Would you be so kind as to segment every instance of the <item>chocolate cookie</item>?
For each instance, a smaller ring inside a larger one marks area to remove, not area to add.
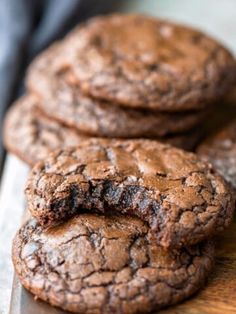
[[[56,119],[70,127],[73,127],[85,133],[96,136],[122,138],[147,137],[162,137],[167,135],[186,131],[194,127],[202,121],[206,116],[208,112],[204,110],[194,112],[174,113],[170,114],[166,113],[154,112],[149,110],[125,109],[112,103],[107,102],[103,100],[96,100],[83,95],[78,87],[73,81],[73,76],[69,70],[65,70],[61,72],[57,72],[53,63],[56,57],[61,51],[61,44],[55,44],[40,56],[36,60],[29,71],[27,82],[28,89],[39,96],[39,100],[38,104],[43,112],[50,117]]]
[[[199,146],[197,150],[197,154],[204,160],[212,163],[216,170],[231,184],[234,189],[236,189],[236,120],[235,120],[216,133],[210,136]]]
[[[222,178],[212,170],[208,164],[201,161],[195,155],[155,141],[136,140],[123,142],[115,141],[109,143],[87,144],[81,144],[76,147],[56,152],[44,161],[37,164],[33,169],[29,177],[26,189],[29,211],[45,227],[51,226],[77,213],[84,211],[108,212],[113,211],[136,216],[148,223],[155,235],[158,244],[167,248],[195,244],[227,227],[231,221],[234,207],[234,202],[228,186]]]
[[[16,272],[22,284],[37,297],[51,304],[75,313],[128,313],[147,313],[181,301],[187,298],[203,286],[213,266],[214,249],[212,242],[206,242],[190,248],[184,248],[179,251],[166,251],[157,245],[146,225],[138,219],[129,217],[115,216],[101,216],[85,214],[73,218],[69,221],[55,228],[45,231],[33,220],[28,221],[18,232],[13,242],[13,260]]]
[[[200,109],[217,100],[231,88],[236,79],[236,64],[232,55],[217,42],[199,31],[162,20],[140,15],[116,15],[98,17],[91,20],[74,30],[63,42],[64,48],[57,58],[58,70],[69,69],[74,72],[74,79],[83,91],[99,99],[105,99],[124,106],[165,111],[184,111],[190,109]]]
[[[88,137],[73,130],[60,125],[51,119],[44,116],[41,113],[36,107],[36,98],[32,95],[25,95],[15,103],[9,111],[5,120],[4,127],[4,145],[10,152],[17,155],[21,159],[30,165],[34,165],[38,161],[48,156],[50,152],[63,147],[75,146],[82,141],[87,140]]]
[[[25,95],[14,104],[8,113],[4,125],[4,144],[8,151],[14,154],[31,166],[37,162],[47,157],[50,153],[56,149],[64,148],[77,145],[82,142],[99,142],[100,138],[95,138],[89,137],[78,131],[60,124],[52,119],[48,118],[42,114],[37,105],[37,98],[32,95]],[[158,139],[183,149],[190,150],[194,148],[199,141],[201,134],[198,130],[194,130],[185,134],[180,134],[176,136],[171,136],[160,139]]]

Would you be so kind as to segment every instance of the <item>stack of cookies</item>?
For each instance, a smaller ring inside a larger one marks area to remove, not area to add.
[[[34,61],[29,70],[26,81],[27,94],[15,104],[9,113],[5,125],[5,143],[8,150],[16,154],[27,163],[32,165],[46,156],[55,149],[75,145],[91,137],[128,139],[135,138],[146,138],[160,140],[182,148],[192,150],[201,135],[200,125],[210,112],[214,104],[228,92],[235,80],[235,61],[229,52],[219,44],[200,32],[168,22],[138,15],[113,15],[93,19],[72,31],[64,40],[51,46]]]
[[[77,313],[148,313],[179,302],[191,295],[204,285],[214,263],[214,246],[211,237],[226,228],[231,223],[234,207],[234,199],[228,186],[222,177],[215,172],[208,163],[200,161],[196,155],[155,141],[136,140],[124,141],[115,140],[111,143],[84,143],[75,147],[55,152],[48,158],[34,166],[27,182],[26,192],[28,208],[33,217],[18,231],[13,244],[13,260],[16,272],[24,287],[41,299],[65,310]]]
[[[28,72],[26,83],[28,92],[9,112],[5,125],[5,143],[9,149],[31,165],[38,161],[30,173],[26,188],[27,206],[32,216],[18,231],[13,244],[13,263],[21,283],[37,297],[53,305],[74,313],[148,313],[184,300],[203,286],[214,264],[214,249],[213,236],[228,227],[232,219],[235,203],[231,188],[209,163],[202,161],[195,155],[157,140],[166,141],[182,147],[193,143],[193,139],[200,132],[193,130],[201,123],[215,103],[229,91],[236,80],[236,64],[230,53],[220,45],[200,32],[168,22],[138,15],[113,15],[96,18],[77,28],[62,41],[55,44],[35,60]]]

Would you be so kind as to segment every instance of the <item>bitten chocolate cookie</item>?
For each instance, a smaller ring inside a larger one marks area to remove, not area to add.
[[[33,169],[29,177],[26,189],[29,211],[45,227],[51,226],[75,214],[85,210],[100,212],[108,212],[113,211],[136,216],[147,222],[155,235],[157,243],[167,248],[173,248],[197,243],[227,227],[231,221],[234,207],[234,202],[228,186],[222,178],[212,170],[208,164],[201,161],[195,155],[158,142],[137,140],[133,141],[92,144],[79,145],[75,148],[57,151],[44,161],[37,164]]]
[[[216,170],[231,184],[234,189],[236,188],[236,120],[235,120],[229,124],[225,127],[205,140],[197,149],[197,154],[204,160],[212,163]]]
[[[16,102],[8,112],[4,125],[4,144],[8,151],[16,155],[25,162],[31,166],[37,162],[47,157],[50,153],[56,149],[60,149],[72,146],[76,146],[82,142],[99,142],[101,138],[90,137],[72,128],[69,128],[43,115],[37,105],[37,98],[30,94],[24,96]],[[192,131],[187,134],[181,134],[158,139],[162,141],[186,150],[191,150],[196,146],[199,141],[201,134],[198,129]],[[107,138],[107,142],[112,141]]]
[[[83,91],[99,99],[105,99],[121,105],[138,108],[153,109],[164,111],[184,111],[190,109],[200,109],[217,100],[231,88],[236,79],[236,64],[232,55],[217,42],[199,31],[162,20],[140,15],[116,15],[98,17],[91,20],[74,30],[63,42],[64,47],[57,59],[58,70],[71,69],[74,74],[74,81],[78,82]]]
[[[141,220],[129,217],[115,216],[110,217],[84,214],[75,217],[58,227],[45,231],[33,220],[28,221],[18,232],[13,242],[13,260],[16,272],[25,288],[41,299],[63,309],[76,313],[95,313],[99,314],[114,313],[147,313],[181,301],[187,298],[203,286],[212,268],[214,250],[212,242],[206,242],[190,248],[184,248],[179,251],[166,251],[157,245],[148,228]]]
[[[149,110],[125,109],[112,103],[107,102],[103,100],[96,100],[82,94],[74,82],[73,76],[69,70],[57,72],[54,63],[55,57],[60,53],[62,44],[55,44],[35,60],[29,71],[27,82],[28,89],[39,96],[39,100],[38,105],[43,112],[51,118],[56,119],[70,127],[73,127],[85,133],[95,136],[118,138],[153,137],[162,137],[167,135],[186,131],[198,125],[207,115],[207,110],[200,110],[195,112],[179,113],[174,113],[170,114],[166,113],[154,112]]]

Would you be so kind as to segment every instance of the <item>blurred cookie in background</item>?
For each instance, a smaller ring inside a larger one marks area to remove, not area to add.
[[[6,117],[4,125],[4,143],[7,150],[16,155],[26,163],[32,166],[38,161],[47,157],[51,152],[55,150],[77,145],[83,142],[92,141],[98,142],[101,138],[92,137],[77,130],[66,126],[53,119],[49,118],[42,113],[37,106],[38,100],[34,95],[28,94],[18,100],[9,111]],[[187,133],[169,136],[162,138],[155,138],[158,140],[169,143],[174,146],[188,150],[192,150],[197,145],[203,133],[198,129],[194,129]],[[107,141],[112,141],[112,139],[107,139]]]

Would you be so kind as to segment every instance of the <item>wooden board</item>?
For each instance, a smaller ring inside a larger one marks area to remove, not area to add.
[[[13,270],[11,259],[11,247],[12,239],[17,229],[21,222],[23,213],[25,200],[23,191],[26,178],[28,171],[28,167],[21,162],[16,157],[8,155],[5,163],[3,175],[1,179],[0,208],[0,314],[7,314],[9,311],[9,306],[12,286]]]

